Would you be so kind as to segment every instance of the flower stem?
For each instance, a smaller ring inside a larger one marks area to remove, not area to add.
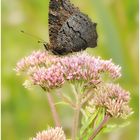
[[[76,140],[77,132],[78,132],[79,120],[80,111],[80,107],[77,107],[75,110],[73,123],[72,132],[72,140]]]
[[[68,98],[67,97],[62,94],[64,93],[58,92],[57,93],[57,94],[62,100],[73,108],[76,108],[75,104]]]
[[[103,120],[100,124],[95,130],[91,136],[88,140],[93,140],[98,134],[102,129],[110,117],[109,115],[105,115],[104,119]]]
[[[81,100],[81,95],[78,90],[77,87],[73,86],[73,90],[75,95],[76,101],[76,106],[74,112],[74,116],[72,130],[72,140],[76,140],[77,134],[78,134],[79,120],[80,113],[81,107],[80,98]]]
[[[48,92],[47,95],[48,100],[49,104],[52,114],[55,124],[55,126],[61,127],[59,126],[61,126],[60,122],[57,111],[56,110],[56,109],[52,95]]]

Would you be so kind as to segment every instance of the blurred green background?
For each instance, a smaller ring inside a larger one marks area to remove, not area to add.
[[[29,55],[33,50],[44,49],[42,45],[37,43],[38,39],[30,37],[20,33],[20,30],[24,30],[30,33],[38,36],[48,42],[48,0],[2,0],[2,100],[2,140],[26,140],[30,137],[34,136],[37,132],[46,129],[47,125],[53,126],[52,118],[44,92],[39,88],[34,88],[30,90],[25,89],[22,85],[25,77],[18,77],[13,70],[16,64],[16,62],[26,55]],[[122,78],[118,81],[123,87],[131,92],[131,106],[135,113],[127,120],[131,122],[127,127],[116,129],[111,133],[102,135],[97,138],[100,140],[138,140],[138,104],[139,100],[138,91],[138,25],[138,0],[70,0],[76,5],[94,21],[98,23],[97,29],[99,37],[98,40],[98,47],[94,49],[87,49],[87,51],[93,55],[100,55],[102,58],[107,59],[112,58],[114,62],[122,67]],[[71,112],[67,107],[58,106],[66,131],[69,129],[71,121],[69,117],[68,117]],[[68,90],[66,87],[64,91]]]

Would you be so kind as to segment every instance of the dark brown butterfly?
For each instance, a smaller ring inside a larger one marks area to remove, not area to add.
[[[98,36],[96,30],[96,23],[94,23],[90,20],[88,16],[84,14],[77,8],[72,4],[71,4],[69,0],[50,0],[49,7],[49,32],[50,44],[44,44],[44,45],[47,50],[51,50],[54,54],[62,55],[67,54],[73,52],[77,52],[83,50],[84,50],[88,47],[93,48],[97,46],[97,38]]]

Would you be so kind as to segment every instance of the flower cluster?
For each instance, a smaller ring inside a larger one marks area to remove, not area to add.
[[[25,57],[18,62],[16,67],[15,70],[17,73],[23,72],[29,69],[30,68],[32,68],[36,66],[41,66],[45,65],[46,66],[50,64],[48,63],[55,63],[55,56],[50,55],[47,51],[39,51],[41,50],[32,52],[32,54],[26,57]]]
[[[94,91],[94,95],[92,99],[89,102],[89,106],[91,107],[88,107],[90,112],[90,108],[98,108],[102,107],[106,109],[106,113],[110,115],[112,117],[119,118],[117,117],[125,118],[132,113],[131,109],[128,104],[129,104],[130,96],[128,91],[126,91],[123,89],[117,84],[101,84],[101,85],[97,87]]]
[[[79,52],[73,55],[62,56],[60,57],[53,55],[46,51],[37,51],[19,61],[16,66],[15,71],[19,74],[24,73],[27,75],[27,79],[24,84],[24,86],[28,87],[33,85],[37,85],[41,87],[45,90],[49,91],[52,89],[59,88],[68,81],[73,83],[75,87],[76,103],[70,101],[67,97],[63,100],[76,108],[75,111],[82,111],[84,119],[83,118],[81,130],[81,135],[86,135],[86,131],[90,130],[90,125],[97,121],[98,123],[98,116],[103,112],[104,117],[100,124],[90,137],[90,139],[94,138],[102,128],[104,124],[110,117],[119,118],[126,118],[132,113],[132,109],[129,106],[130,97],[129,92],[122,89],[119,85],[111,83],[106,83],[103,74],[107,73],[112,79],[116,79],[121,77],[121,67],[113,63],[112,60],[104,60],[99,57],[95,57],[91,56],[84,52]],[[61,127],[57,127],[53,128],[46,130],[48,131],[39,132],[36,137],[31,140],[67,140]],[[75,119],[73,126],[72,135],[74,137],[76,137],[78,128],[77,125],[79,121]],[[77,86],[76,82],[81,83]],[[83,94],[78,94],[82,91]],[[78,116],[74,118],[79,119]],[[79,85],[81,86],[79,89]]]
[[[81,80],[85,82],[87,84],[88,83],[95,85],[101,81],[102,81],[102,79],[101,74],[107,72],[110,74],[113,79],[120,77],[121,75],[120,70],[122,69],[118,66],[113,64],[111,60],[102,60],[101,58],[97,57],[93,57],[84,52],[80,52],[74,55],[59,57],[49,54],[46,50],[45,52],[37,51],[38,52],[33,52],[30,56],[26,57],[19,62],[17,64],[16,69],[15,69],[17,73],[23,72],[27,72],[30,78],[29,78],[31,82],[35,85],[38,85],[46,89],[50,89],[59,87],[65,83],[66,81]]]
[[[99,57],[93,57],[84,52],[80,52],[82,53],[77,53],[76,55],[68,56],[65,57],[60,60],[60,63],[63,64],[64,69],[65,73],[67,79],[79,79],[88,80],[90,79],[91,81],[99,78],[99,74],[102,72],[109,72],[109,73],[112,77],[113,78],[117,78],[121,76],[120,72],[121,68],[118,66],[114,65],[111,61],[112,60],[103,60]]]
[[[44,131],[37,133],[37,136],[31,140],[66,140],[66,138],[63,130],[61,129],[63,128],[57,127],[55,128],[50,128],[49,130],[45,131]]]

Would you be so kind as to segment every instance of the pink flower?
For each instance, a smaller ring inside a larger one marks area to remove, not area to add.
[[[27,69],[31,67],[44,65],[46,66],[50,64],[48,63],[53,63],[55,60],[55,56],[50,55],[47,51],[37,51],[35,52],[36,51],[32,52],[32,54],[26,57],[25,57],[18,62],[16,67],[15,70],[17,73],[21,71],[25,71]]]
[[[65,81],[62,70],[62,67],[57,65],[53,65],[47,69],[44,67],[40,68],[33,73],[32,78],[33,82],[35,85],[39,85],[44,88],[48,89],[57,88],[55,87],[60,87]]]
[[[66,140],[66,138],[63,130],[61,129],[63,128],[57,127],[55,128],[51,128],[46,131],[44,131],[37,133],[37,136],[31,140]]]
[[[106,113],[113,117],[117,118],[120,117],[125,118],[132,113],[131,108],[129,108],[129,105],[130,95],[128,91],[126,91],[119,86],[120,85],[112,84],[101,84],[92,92],[96,93],[92,96],[94,97],[89,101],[89,106],[91,107],[95,106],[94,107],[98,108],[102,107],[106,109]]]
[[[76,55],[68,56],[65,57],[60,59],[60,63],[63,65],[64,69],[64,73],[68,81],[69,80],[79,80],[79,79],[88,81],[93,82],[97,80],[99,80],[100,75],[104,72],[108,72],[112,77],[113,78],[117,78],[121,76],[120,70],[122,69],[118,66],[114,65],[111,61],[112,60],[107,61],[103,60],[98,57],[93,57],[87,54],[88,53],[77,53]]]

